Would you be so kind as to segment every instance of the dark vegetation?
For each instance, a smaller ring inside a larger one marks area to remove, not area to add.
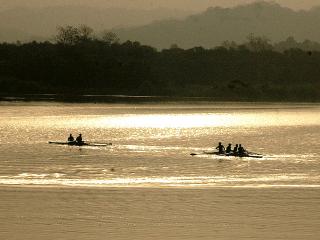
[[[148,46],[144,46],[137,42],[128,41],[121,44],[115,34],[108,32],[99,37],[94,37],[92,29],[86,26],[74,27],[59,27],[55,42],[32,42],[23,44],[19,43],[11,44],[6,43],[0,44],[0,95],[12,96],[22,94],[61,94],[68,95],[97,94],[110,94],[187,97],[208,97],[215,100],[292,101],[320,101],[320,52],[294,48],[282,51],[277,51],[266,38],[250,35],[245,43],[238,45],[232,42],[224,42],[222,46],[212,49],[206,49],[199,47],[184,50],[175,45],[170,48],[160,51]]]

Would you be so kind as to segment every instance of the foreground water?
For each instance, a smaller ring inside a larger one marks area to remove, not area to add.
[[[320,106],[316,104],[237,104],[233,103],[209,104],[142,104],[136,105],[114,104],[0,103],[0,220],[5,223],[0,231],[5,239],[76,239],[103,239],[107,236],[117,239],[237,239],[317,239],[320,214],[319,204],[320,196]],[[202,154],[192,157],[190,153],[201,153],[205,150],[211,150],[220,141],[227,143],[241,143],[250,150],[264,155],[263,159],[223,157]],[[76,135],[81,132],[86,140],[100,143],[113,142],[111,147],[77,147],[50,145],[47,141],[64,141],[70,132]]]

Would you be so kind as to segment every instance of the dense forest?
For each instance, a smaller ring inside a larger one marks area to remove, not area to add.
[[[250,35],[245,43],[239,45],[232,42],[224,42],[222,46],[211,49],[206,49],[199,47],[184,50],[173,44],[170,49],[159,50],[130,41],[121,43],[115,34],[108,32],[99,37],[94,37],[93,30],[85,26],[76,27],[68,26],[59,28],[54,42],[37,42],[8,44],[4,43],[0,44],[0,95],[5,96],[13,96],[21,94],[39,94],[46,93],[70,95],[93,94],[109,94],[188,97],[209,97],[216,100],[269,101],[320,101],[320,52],[314,51],[306,51],[296,48],[283,51],[277,51],[266,38]]]

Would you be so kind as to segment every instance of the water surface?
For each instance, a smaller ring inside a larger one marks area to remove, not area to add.
[[[60,104],[44,103],[24,104],[2,103],[0,110],[0,147],[1,151],[0,162],[0,185],[42,185],[125,187],[140,186],[157,187],[277,187],[285,186],[298,187],[319,187],[319,164],[320,109],[319,105],[251,104],[191,104],[187,105],[167,104],[140,105],[106,104]],[[265,155],[263,159],[221,157],[209,155],[190,156],[191,152],[200,153],[204,150],[211,150],[220,140],[224,143],[242,143],[248,150]],[[49,145],[47,141],[64,141],[70,132],[76,135],[81,132],[86,140],[100,143],[113,142],[113,147],[77,147]]]
[[[320,106],[316,104],[253,104],[249,103],[135,104],[82,104],[1,102],[0,108],[0,238],[4,239],[178,239],[318,239],[320,220],[320,160]],[[205,150],[212,150],[220,140],[224,143],[241,143],[250,151],[263,154],[264,158],[236,158],[202,154],[192,157],[189,153],[201,153]],[[100,143],[112,142],[113,146],[101,147],[78,147],[51,145],[47,141],[65,141],[69,134],[82,133],[85,140]]]

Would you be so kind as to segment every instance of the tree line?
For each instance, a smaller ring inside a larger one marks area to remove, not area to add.
[[[320,51],[311,51],[294,47],[286,50],[276,51],[267,38],[250,35],[245,43],[241,44],[230,42],[225,42],[219,47],[212,49],[205,49],[201,47],[196,47],[189,49],[182,49],[173,44],[171,48],[160,51],[152,47],[131,41],[121,42],[114,33],[108,32],[96,37],[91,28],[83,25],[78,27],[71,26],[59,27],[54,42],[36,42],[8,44],[4,43],[0,44],[0,94],[5,95],[48,93],[54,93],[70,95],[93,94],[113,94],[188,97],[209,97],[217,100],[272,101],[320,101]]]

